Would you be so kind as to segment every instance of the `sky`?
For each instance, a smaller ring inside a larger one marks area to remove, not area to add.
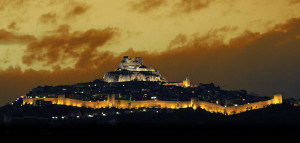
[[[276,93],[281,93],[284,98],[300,98],[298,91],[300,83],[300,0],[171,0],[44,0],[0,0],[0,106],[9,103],[37,86],[73,84],[81,82],[86,82],[101,78],[105,72],[116,70],[123,56],[142,57],[146,66],[158,69],[162,75],[169,81],[182,81],[188,74],[192,84],[205,83],[214,83],[222,88],[229,90],[239,90],[243,89],[264,96],[271,96]]]

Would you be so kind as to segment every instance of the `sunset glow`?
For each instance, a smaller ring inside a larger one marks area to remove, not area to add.
[[[0,89],[1,93],[0,100],[2,105],[24,94],[36,86],[70,84],[89,81],[98,78],[102,78],[104,73],[116,69],[123,56],[143,57],[145,64],[158,70],[170,81],[181,81],[188,74],[192,83],[202,82],[207,83],[213,82],[225,88],[238,89],[244,89],[264,95],[270,95],[280,92],[286,97],[298,97],[297,93],[300,79],[300,68],[298,64],[300,60],[300,0],[245,0],[241,1],[233,0],[114,0],[107,1],[101,0],[62,1],[56,0],[0,0]]]

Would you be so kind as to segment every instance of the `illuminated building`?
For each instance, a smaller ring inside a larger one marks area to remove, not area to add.
[[[188,76],[187,75],[186,79],[181,82],[168,82],[163,84],[166,85],[171,85],[185,87],[190,87],[191,86],[190,83]]]
[[[158,70],[157,69],[147,68],[144,64],[143,66],[143,61],[141,57],[129,58],[131,57],[125,56],[124,55],[123,59],[120,64],[118,69],[114,71],[106,73],[104,76],[104,81],[109,82],[118,82],[137,81],[153,81],[166,82],[165,78],[160,75]]]

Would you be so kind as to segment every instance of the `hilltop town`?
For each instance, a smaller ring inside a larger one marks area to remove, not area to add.
[[[158,69],[146,68],[141,57],[131,58],[125,55],[124,58],[121,62],[119,68],[114,71],[106,73],[103,79],[97,79],[91,82],[81,83],[70,85],[51,86],[37,87],[18,99],[21,100],[22,105],[27,104],[35,106],[42,106],[50,104],[55,104],[71,106],[94,108],[106,108],[113,107],[126,109],[139,108],[169,108],[173,109],[184,108],[202,108],[211,112],[220,112],[224,114],[233,114],[259,108],[263,108],[271,104],[275,104],[282,103],[282,99],[281,95],[276,95],[273,100],[271,97],[264,97],[251,94],[244,90],[224,90],[212,83],[208,84],[203,84],[191,85],[188,76],[182,82],[169,82],[163,77],[159,73]],[[243,107],[240,109],[232,109],[235,108],[239,108],[236,106]]]
[[[250,117],[243,117],[244,113],[254,114],[266,111],[267,116],[270,109],[272,114],[274,110],[284,112],[287,107],[290,111],[298,110],[297,107],[285,103],[279,107],[283,103],[282,94],[276,94],[272,97],[266,96],[260,96],[253,93],[249,93],[245,90],[226,90],[212,83],[205,84],[201,83],[194,85],[190,83],[188,76],[181,81],[177,82],[172,82],[168,81],[161,75],[157,69],[148,68],[144,65],[141,58],[132,58],[125,56],[117,70],[105,73],[104,78],[100,78],[90,82],[80,83],[69,85],[47,86],[39,86],[33,89],[24,95],[18,98],[12,103],[1,108],[0,121],[1,125],[41,125],[86,125],[118,125],[126,126],[131,125],[138,126],[150,123],[152,125],[163,124],[172,126],[175,125],[186,125],[213,124],[234,123],[235,117],[244,118],[246,122]],[[264,122],[270,121],[267,117]]]

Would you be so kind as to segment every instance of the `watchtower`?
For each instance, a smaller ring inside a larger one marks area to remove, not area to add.
[[[115,107],[115,102],[116,104],[115,99],[115,94],[111,94],[107,96],[107,105],[109,108],[114,107]]]

